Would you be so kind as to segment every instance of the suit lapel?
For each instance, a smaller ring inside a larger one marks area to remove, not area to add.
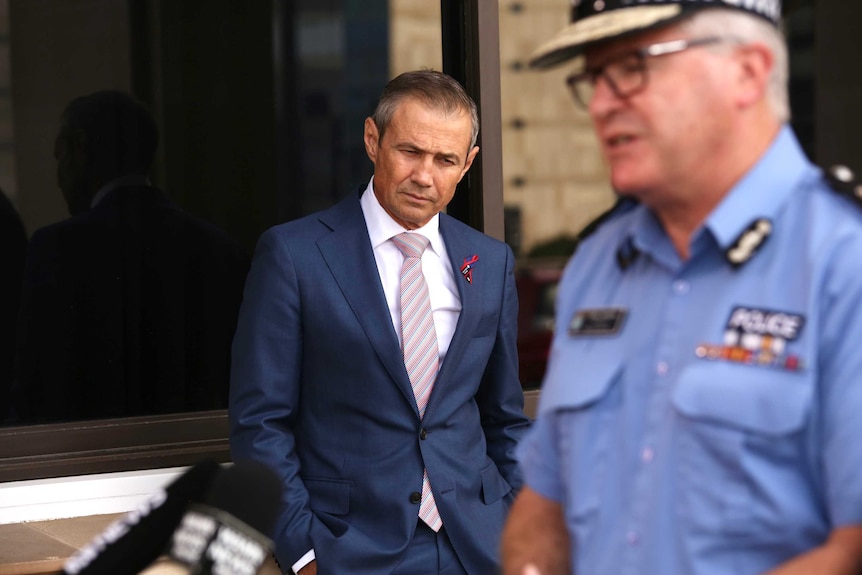
[[[357,192],[322,214],[319,220],[333,231],[320,238],[317,244],[324,260],[341,291],[364,330],[377,355],[391,377],[415,407],[415,401],[403,361],[397,337],[393,327],[370,242]]]
[[[461,363],[463,355],[480,319],[482,284],[474,280],[473,283],[468,283],[461,272],[461,267],[465,261],[475,255],[475,246],[471,246],[465,234],[457,227],[453,225],[450,217],[445,214],[440,214],[440,230],[446,244],[446,249],[454,272],[462,309],[445,359],[438,375],[437,384],[444,383],[451,380],[455,370]],[[428,405],[430,409],[434,399],[435,390]]]

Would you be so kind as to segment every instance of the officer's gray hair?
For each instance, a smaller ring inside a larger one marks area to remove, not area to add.
[[[787,44],[783,34],[774,25],[759,17],[739,10],[720,8],[712,8],[694,11],[693,15],[681,23],[681,27],[693,37],[719,36],[736,38],[742,43],[762,43],[773,53],[774,63],[767,91],[767,97],[773,112],[779,121],[785,122],[790,120],[790,111],[788,91],[789,63]]]
[[[426,69],[402,73],[390,81],[384,89],[372,118],[378,130],[378,136],[381,140],[399,104],[406,99],[415,99],[432,108],[448,114],[467,113],[471,120],[471,142],[468,150],[475,146],[479,130],[479,122],[476,104],[459,83],[452,77],[442,72]]]

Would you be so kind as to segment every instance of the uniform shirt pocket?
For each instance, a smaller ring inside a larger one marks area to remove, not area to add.
[[[678,412],[691,419],[724,425],[757,434],[774,435],[784,435],[798,430],[804,425],[812,404],[814,388],[812,378],[802,371],[782,371],[744,365],[715,363],[690,366],[684,370],[673,392],[673,403]]]
[[[538,410],[584,409],[601,400],[607,393],[612,385],[618,378],[622,369],[623,353],[608,346],[572,348],[566,345],[562,350],[553,349],[546,373]]]
[[[811,414],[815,390],[813,374],[802,371],[795,372],[731,363],[712,362],[686,367],[672,392],[671,402],[679,417],[679,425],[675,434],[679,486],[676,509],[686,530],[706,537],[737,538],[739,546],[780,544],[787,517],[795,515],[799,499],[806,490],[806,424]]]
[[[622,395],[619,382],[622,371],[622,354],[608,346],[585,346],[578,342],[556,354],[549,365],[540,402],[539,411],[553,411],[556,423],[555,438],[559,453],[559,467],[565,487],[567,503],[566,508],[572,522],[579,523],[587,519],[599,507],[608,469],[614,418],[619,416]]]

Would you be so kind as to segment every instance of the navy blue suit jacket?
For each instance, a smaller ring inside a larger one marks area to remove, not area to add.
[[[324,212],[272,228],[261,235],[248,279],[233,347],[230,414],[232,456],[237,460],[251,458],[270,464],[284,481],[283,509],[274,534],[277,558],[285,571],[311,548],[315,549],[320,574],[384,574],[393,570],[416,530],[418,506],[410,495],[421,490],[423,467],[427,469],[444,526],[463,565],[472,574],[496,573],[499,537],[511,501],[521,482],[513,451],[529,424],[523,413],[523,395],[518,378],[516,342],[517,300],[513,275],[513,255],[509,247],[442,213],[439,226],[457,277],[462,309],[451,344],[441,368],[423,420],[419,416],[378,273],[357,193],[348,198]],[[459,271],[465,259],[477,255],[470,284]]]

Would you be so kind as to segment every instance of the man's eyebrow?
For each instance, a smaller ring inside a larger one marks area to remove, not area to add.
[[[409,149],[426,152],[426,151],[414,142],[409,140],[397,140],[392,142],[392,147],[400,149]]]
[[[432,153],[430,151],[415,143],[415,142],[405,140],[403,141],[396,141],[391,145],[398,149],[408,149],[417,151],[423,153]],[[456,152],[438,152],[433,154],[436,158],[450,160],[456,163],[460,163],[461,159],[460,154]]]
[[[456,163],[460,162],[460,155],[457,153],[451,152],[453,153],[437,153],[437,157],[448,160],[451,160]]]

